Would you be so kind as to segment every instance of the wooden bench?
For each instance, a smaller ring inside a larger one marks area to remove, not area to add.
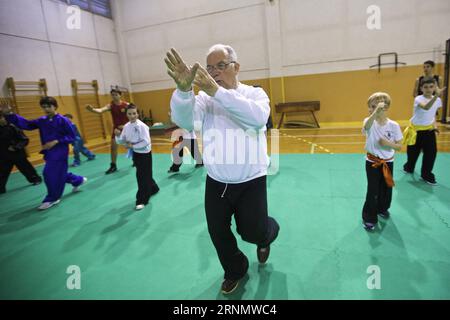
[[[171,123],[166,123],[166,124],[155,126],[151,126],[149,127],[151,136],[152,135],[164,135],[171,132],[172,131],[178,127],[175,124]]]
[[[320,101],[303,101],[301,102],[297,102],[279,103],[275,105],[276,112],[281,113],[281,117],[278,126],[278,130],[283,123],[284,117],[286,113],[299,113],[304,112],[311,113],[313,117],[314,121],[314,126],[319,129],[320,127],[314,112],[320,110]]]

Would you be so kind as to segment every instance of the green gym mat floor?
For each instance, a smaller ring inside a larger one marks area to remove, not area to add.
[[[242,241],[237,234],[238,244],[251,261],[248,274],[236,292],[228,296],[220,294],[223,272],[208,234],[203,207],[205,168],[194,169],[193,165],[183,165],[178,175],[168,176],[167,171],[171,163],[169,154],[153,154],[154,177],[161,189],[144,210],[137,212],[134,208],[136,188],[135,171],[129,160],[120,155],[118,163],[119,171],[111,175],[103,174],[109,164],[109,154],[100,154],[95,161],[86,162],[70,171],[86,176],[89,180],[77,194],[71,194],[71,186],[67,185],[61,204],[42,212],[36,210],[46,192],[45,185],[31,186],[20,173],[12,174],[7,186],[8,193],[0,195],[0,299],[239,299],[450,299],[450,153],[438,153],[434,171],[439,185],[432,187],[419,180],[420,158],[414,175],[407,175],[400,170],[406,154],[397,154],[394,172],[395,182],[390,220],[381,220],[376,231],[370,234],[361,227],[361,210],[367,190],[363,154],[284,154],[280,156],[280,171],[268,179],[269,212],[280,224],[279,237],[271,247],[271,254],[266,266],[259,266],[256,256],[256,246]],[[67,282],[71,279],[70,266],[79,266],[81,289],[68,289]],[[379,288],[370,287],[374,276],[379,276]],[[379,272],[373,274],[373,265]]]

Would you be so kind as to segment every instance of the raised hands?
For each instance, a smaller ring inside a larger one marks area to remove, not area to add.
[[[446,87],[441,88],[437,87],[436,88],[435,90],[436,96],[440,97],[445,91],[446,89]]]
[[[193,67],[186,65],[186,64],[176,50],[173,47],[168,53],[167,51],[167,56],[164,60],[166,64],[168,69],[167,71],[170,77],[173,78],[178,88],[182,91],[190,91],[192,88],[192,83],[194,80],[199,65],[197,62]]]
[[[377,105],[376,109],[375,109],[374,113],[378,115],[382,113],[384,111],[385,103],[383,102],[379,102]]]
[[[219,87],[215,80],[212,77],[201,65],[199,65],[197,71],[195,78],[193,82],[193,83],[210,96],[214,96],[217,91]]]
[[[392,149],[399,151],[401,150],[402,146],[402,145],[401,141],[399,141],[393,142],[389,140],[384,138],[380,138],[379,142],[378,140],[379,145],[385,148]]]

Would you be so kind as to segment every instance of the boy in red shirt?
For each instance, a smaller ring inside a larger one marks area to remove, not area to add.
[[[129,103],[125,101],[121,100],[122,92],[117,88],[115,89],[111,89],[110,93],[112,98],[111,103],[101,108],[94,108],[93,106],[89,105],[86,106],[87,110],[96,113],[101,114],[108,111],[111,112],[112,117],[113,125],[111,140],[111,164],[109,169],[104,173],[109,174],[117,171],[116,160],[117,162],[117,154],[118,146],[116,142],[114,133],[115,129],[122,130],[124,125],[129,121],[126,115],[126,109]]]

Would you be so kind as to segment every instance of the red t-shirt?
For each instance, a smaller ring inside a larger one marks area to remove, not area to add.
[[[128,104],[126,101],[120,101],[122,102],[118,105],[114,104],[114,102],[110,103],[112,119],[113,123],[113,128],[117,128],[124,125],[128,122],[128,119],[126,115],[126,108]]]

